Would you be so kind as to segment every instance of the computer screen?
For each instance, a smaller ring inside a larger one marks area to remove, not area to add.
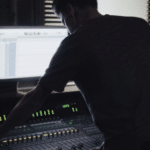
[[[42,27],[44,28],[20,27],[16,27],[18,26],[14,27],[0,28],[0,81],[5,80],[11,79],[26,78],[43,76],[50,63],[51,60],[54,54],[57,50],[60,45],[61,42],[68,36],[68,32],[66,28],[59,28],[61,29],[51,28],[53,29]]]

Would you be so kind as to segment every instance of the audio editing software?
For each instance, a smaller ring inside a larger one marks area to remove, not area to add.
[[[0,141],[0,149],[13,150],[86,150],[99,149],[103,146],[104,142],[103,134],[101,132],[96,126],[93,122],[91,116],[87,107],[83,99],[74,97],[71,101],[70,98],[61,100],[60,98],[54,100],[51,98],[46,100],[41,108],[37,112],[33,113],[30,119],[26,121],[26,123],[22,126],[18,126],[13,130],[5,137]],[[0,124],[7,120],[7,117],[11,111],[17,103],[17,101],[12,101],[6,102],[2,101],[4,102],[0,102]]]

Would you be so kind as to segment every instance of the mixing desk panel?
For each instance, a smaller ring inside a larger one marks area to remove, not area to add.
[[[101,132],[93,122],[86,105],[83,100],[77,99],[79,100],[73,100],[72,102],[68,101],[63,102],[61,101],[55,101],[55,103],[49,102],[50,101],[45,102],[43,106],[38,111],[34,113],[28,121],[22,126],[18,126],[10,132],[8,136],[3,138],[0,142],[0,149],[5,150],[62,150],[86,150],[99,149],[103,146],[104,142],[103,134]],[[1,123],[7,120],[7,117],[12,108],[12,103],[9,107],[7,104],[7,109],[1,109],[0,115]],[[46,107],[50,105],[52,107]],[[3,106],[6,107],[4,103]],[[13,108],[16,105],[14,104]]]

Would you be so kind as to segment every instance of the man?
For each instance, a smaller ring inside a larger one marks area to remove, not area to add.
[[[104,135],[105,139],[105,150],[141,150],[150,140],[150,61],[150,28],[147,22],[140,18],[132,17],[126,17],[106,15],[101,15],[97,10],[97,0],[54,0],[53,5],[53,9],[57,15],[61,18],[63,23],[68,29],[71,35],[64,39],[53,57],[49,67],[46,71],[45,75],[40,79],[37,88],[26,95],[14,108],[0,129],[0,139],[17,126],[22,124],[32,116],[30,115],[40,108],[47,97],[53,90],[60,92],[62,92],[68,81],[74,81],[79,89],[88,107],[94,122]]]

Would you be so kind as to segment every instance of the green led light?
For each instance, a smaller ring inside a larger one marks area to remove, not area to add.
[[[2,121],[2,117],[0,117],[0,121]]]
[[[41,116],[43,116],[42,113],[41,109],[40,111],[39,111]]]
[[[32,113],[32,117],[35,117],[34,113],[33,115]]]
[[[6,120],[6,115],[3,115],[5,122]]]
[[[68,104],[64,105],[61,106],[64,108],[70,107],[70,105]]]
[[[52,109],[52,114],[54,114],[54,111]]]
[[[47,113],[48,111],[48,115],[50,115],[50,110],[48,108]]]
[[[77,107],[76,109],[76,113],[78,111]]]
[[[44,115],[46,116],[46,111],[44,111]]]
[[[72,108],[73,113],[74,112],[74,108]]]
[[[37,118],[38,116],[38,112],[36,112]]]
[[[71,125],[72,123],[73,122],[68,123]]]

